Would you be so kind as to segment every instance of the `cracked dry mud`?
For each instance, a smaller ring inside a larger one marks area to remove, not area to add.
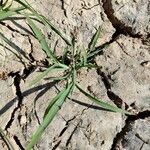
[[[81,70],[78,80],[83,87],[95,96],[114,105],[124,108],[128,107],[138,112],[137,116],[127,116],[103,110],[99,107],[91,102],[78,91],[75,91],[71,98],[66,101],[55,118],[46,130],[42,138],[34,148],[38,150],[91,150],[150,150],[150,2],[147,0],[91,0],[87,1],[83,0],[39,0],[38,2],[34,2],[33,6],[65,32],[68,36],[73,32],[75,28],[78,30],[77,43],[80,47],[87,47],[88,43],[95,32],[95,27],[101,26],[102,30],[96,47],[102,50],[97,54],[93,60],[99,67],[97,70]],[[16,21],[6,21],[0,22],[0,27],[5,36],[13,42],[25,55],[25,59],[21,60],[9,51],[12,48],[4,43],[5,47],[0,46],[0,73],[6,72],[0,79],[0,125],[6,132],[16,150],[24,149],[26,144],[30,137],[42,120],[45,108],[50,99],[63,87],[64,83],[45,80],[41,81],[37,86],[28,89],[28,85],[39,72],[41,66],[46,66],[46,55],[40,50],[40,46],[25,23],[21,20]],[[41,28],[52,47],[60,55],[65,44],[61,39],[52,32],[47,30],[41,26]],[[4,142],[0,137],[0,150],[8,149]],[[106,43],[110,46],[105,48]]]

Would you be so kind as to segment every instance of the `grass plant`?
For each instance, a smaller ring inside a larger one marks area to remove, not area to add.
[[[101,29],[98,27],[87,49],[83,49],[80,51],[76,49],[76,45],[75,36],[68,40],[68,37],[54,25],[44,16],[38,12],[25,0],[13,0],[21,6],[14,8],[11,7],[12,1],[9,1],[8,7],[6,2],[0,10],[0,21],[7,20],[13,16],[21,15],[25,18],[28,25],[32,30],[35,37],[41,45],[41,49],[46,53],[47,57],[50,61],[50,66],[30,83],[30,86],[34,86],[41,80],[45,78],[49,73],[54,72],[64,71],[64,76],[56,77],[52,80],[65,80],[67,85],[64,85],[64,89],[59,92],[53,99],[49,100],[49,104],[48,104],[44,114],[42,123],[41,123],[28,142],[25,149],[31,150],[41,137],[44,131],[51,122],[65,101],[66,100],[70,100],[66,97],[70,96],[75,89],[76,88],[82,93],[90,100],[98,105],[103,108],[110,111],[122,113],[129,115],[132,113],[113,105],[107,103],[102,100],[98,99],[86,91],[77,82],[78,75],[77,74],[78,70],[84,68],[92,68],[97,66],[88,61],[88,58],[92,56],[96,53],[95,48],[97,41],[99,38]],[[54,52],[49,46],[45,37],[40,28],[36,25],[36,21],[38,21],[61,37],[64,42],[66,43],[66,47],[63,52],[61,59],[58,59]],[[2,39],[24,57],[26,57],[25,53],[20,50],[14,45],[0,32],[0,38]],[[68,65],[65,60],[70,60]],[[0,131],[2,134],[2,129]]]

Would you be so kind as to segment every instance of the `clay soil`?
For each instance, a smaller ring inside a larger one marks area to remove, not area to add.
[[[101,26],[101,33],[96,46],[100,51],[92,58],[92,62],[98,65],[98,69],[83,69],[78,76],[78,80],[84,89],[96,97],[105,101],[113,105],[136,112],[137,116],[127,116],[123,114],[107,111],[102,109],[91,101],[77,90],[74,93],[64,104],[52,122],[48,127],[39,141],[34,148],[36,150],[126,150],[150,150],[150,0],[55,0],[42,0],[34,1],[29,1],[35,9],[45,16],[60,29],[65,32],[68,38],[76,31],[78,47],[82,49],[83,47],[87,48],[90,41],[95,32],[97,27]],[[16,45],[19,50],[25,52],[29,60],[25,59],[21,60],[13,53],[13,48],[1,41],[0,49],[0,126],[5,132],[14,146],[16,150],[25,149],[25,146],[33,133],[42,121],[45,110],[49,102],[58,92],[64,86],[64,82],[57,82],[50,80],[43,80],[33,87],[28,87],[29,83],[38,75],[40,70],[46,65],[46,55],[41,49],[39,44],[32,34],[31,30],[26,24],[24,20],[8,20],[0,22],[0,29],[2,33]],[[47,29],[39,24],[39,26],[43,32],[52,48],[55,49],[58,56],[62,54],[62,50],[66,44],[52,31]],[[0,137],[0,150],[7,150],[8,148],[5,142]]]

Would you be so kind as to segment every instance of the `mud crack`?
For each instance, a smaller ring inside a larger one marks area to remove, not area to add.
[[[126,102],[122,99],[116,94],[112,91],[111,90],[111,83],[110,82],[111,78],[109,77],[112,75],[107,75],[100,69],[102,68],[98,68],[97,70],[97,74],[100,75],[100,76],[105,87],[107,91],[107,95],[110,100],[112,100],[117,107],[122,108],[122,106],[125,106],[125,109],[128,109],[129,107],[127,103],[124,103]],[[114,73],[113,71],[113,74],[117,71],[117,69]]]
[[[33,44],[31,39],[29,35],[28,38],[28,40],[30,44],[31,50],[32,51],[28,54],[31,61],[32,64],[35,60],[32,54],[33,54]]]
[[[143,140],[139,134],[137,133],[134,135],[141,140],[144,144],[150,144],[150,142]]]
[[[20,72],[14,72],[16,73],[11,72],[11,74],[10,72],[8,76],[10,76],[14,78],[14,84],[16,92],[16,93],[18,100],[18,105],[17,106],[13,111],[11,115],[11,117],[6,126],[5,127],[6,132],[8,128],[10,128],[11,125],[15,118],[15,114],[17,111],[21,106],[23,98],[21,91],[20,85],[21,77],[19,73]]]
[[[20,85],[22,78],[23,80],[26,79],[35,68],[33,65],[29,66],[28,68],[24,68],[22,75],[21,76],[19,71],[15,72],[11,72],[7,75],[13,78],[14,79],[13,84],[15,88],[16,93],[15,93],[17,97],[18,101],[18,103],[16,107],[13,111],[10,118],[5,127],[5,129],[8,133],[9,132],[8,130],[11,126],[13,122],[15,119],[15,115],[18,110],[21,111],[22,107],[23,95],[21,91]],[[20,148],[22,150],[24,150],[23,146],[22,146],[20,141],[17,136],[14,135],[14,139],[16,143]],[[20,116],[18,116],[18,119],[20,123]]]
[[[94,51],[92,51],[92,52],[88,57],[88,61],[89,61],[93,62],[95,57],[98,55],[102,55],[104,50],[106,49],[104,48],[106,48],[115,41],[117,40],[120,35],[121,34],[122,34],[120,31],[116,30],[113,34],[111,38],[108,42],[105,42],[105,43],[101,45],[96,47]]]
[[[76,117],[77,116],[73,116],[71,119],[67,120],[65,126],[60,133],[59,136],[60,138],[62,136],[69,126],[70,122],[74,120]]]
[[[139,119],[144,119],[150,117],[150,111],[148,110],[144,110],[146,111],[140,112],[136,115],[134,115],[128,116],[125,122],[125,126],[122,128],[121,132],[118,133],[114,139],[111,149],[112,150],[116,150],[120,143],[125,137],[125,136],[128,132],[132,130],[132,127],[135,121]]]
[[[36,68],[36,66],[32,65],[29,66],[24,68],[23,72],[21,76],[21,79],[25,80]]]
[[[21,143],[19,139],[15,134],[13,137],[16,143],[20,149],[21,150],[25,150]]]
[[[117,41],[116,42],[120,47],[125,54],[130,57],[133,57],[125,51],[125,46]]]
[[[81,116],[86,113],[84,112],[86,111],[90,108],[88,107],[84,109],[83,109],[79,115],[79,117],[80,117],[78,122],[77,125],[76,124],[72,132],[66,142],[66,149],[68,147],[74,134],[79,127],[80,127],[82,123],[82,119]]]
[[[67,12],[65,8],[65,1],[64,0],[60,0],[62,5],[61,8],[64,12],[65,17],[67,17]]]
[[[78,128],[81,123],[82,123],[82,119],[80,119],[78,123],[75,127],[68,139],[66,143],[66,146],[67,148],[75,132]]]
[[[82,9],[89,10],[90,10],[100,5],[99,4],[99,3],[89,7],[89,6],[86,5],[85,1],[82,2],[85,4],[82,4]]]
[[[19,71],[15,72],[11,72],[7,75],[13,78],[14,79],[13,84],[15,88],[16,93],[15,93],[17,97],[18,101],[17,107],[14,109],[11,115],[11,117],[6,126],[5,127],[6,132],[8,128],[10,128],[11,125],[15,118],[15,114],[17,111],[17,110],[21,109],[23,99],[23,95],[21,91],[20,84],[22,78],[23,80],[27,78],[35,68],[35,67],[31,65],[32,66],[27,67],[29,68],[24,68],[22,75],[21,76]]]
[[[63,118],[66,122],[65,126],[61,131],[59,135],[57,140],[59,141],[53,146],[52,150],[55,150],[60,144],[61,143],[61,139],[58,139],[62,137],[62,136],[68,128],[70,124],[70,122],[72,122],[75,118],[76,120],[76,116],[73,116],[72,118],[66,121],[65,118]]]
[[[8,28],[10,31],[18,33],[23,36],[28,36],[28,34],[24,34],[19,31],[16,29],[15,29],[8,24],[4,22],[1,21],[0,24]],[[33,35],[31,32],[29,33],[32,35]],[[28,30],[28,32],[29,32],[29,31]]]
[[[61,117],[66,121],[65,127],[62,129],[58,137],[55,137],[53,142],[57,141],[57,143],[53,146],[52,150],[56,150],[58,146],[59,146],[61,142],[61,138],[65,132],[66,132],[70,125],[71,124],[73,124],[75,126],[69,137],[66,141],[66,145],[65,145],[67,148],[75,132],[80,126],[82,124],[82,120],[81,117],[85,112],[86,111],[90,108],[88,107],[82,110],[82,111],[75,115],[70,119],[69,120],[65,120],[65,119],[62,115]],[[79,121],[78,122],[76,126],[74,123],[71,122],[73,121],[77,118],[79,117]]]
[[[134,34],[131,27],[126,26],[125,24],[116,17],[114,16],[114,12],[112,4],[113,3],[109,0],[102,0],[102,4],[103,4],[102,6],[106,15],[107,15],[107,17],[112,24],[113,26],[116,30],[118,32],[121,34],[126,35],[128,35],[134,38],[141,38],[141,35],[137,34]],[[99,4],[100,2],[100,0],[99,0]]]

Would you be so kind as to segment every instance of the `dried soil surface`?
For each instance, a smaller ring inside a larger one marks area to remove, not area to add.
[[[35,147],[35,150],[120,150],[150,150],[150,0],[55,0],[40,0],[38,1],[29,1],[33,6],[49,19],[58,27],[64,31],[69,38],[72,33],[76,32],[77,38],[77,45],[82,48],[87,46],[96,30],[94,29],[100,25],[102,31],[96,47],[102,50],[98,54],[94,56],[93,61],[100,67],[97,69],[81,70],[78,80],[84,89],[99,98],[113,105],[124,108],[128,107],[138,112],[138,116],[127,116],[117,113],[110,112],[102,109],[98,106],[92,103],[77,90],[74,93],[64,104],[55,118],[46,130],[43,136]],[[14,50],[3,42],[0,43],[5,46],[0,46],[0,125],[6,132],[16,150],[24,149],[27,142],[42,120],[45,109],[48,103],[63,87],[64,82],[54,82],[50,80],[44,80],[34,87],[28,87],[29,83],[35,78],[44,63],[46,56],[36,39],[33,37],[30,29],[23,20],[0,22],[0,28],[2,33],[15,44],[20,51],[26,55],[25,59],[21,60],[13,54]],[[59,56],[66,44],[59,37],[39,24],[47,39],[52,48],[53,48]],[[0,150],[8,149],[4,142],[0,137]],[[106,49],[106,44],[110,45]],[[40,65],[35,67],[38,62]]]

